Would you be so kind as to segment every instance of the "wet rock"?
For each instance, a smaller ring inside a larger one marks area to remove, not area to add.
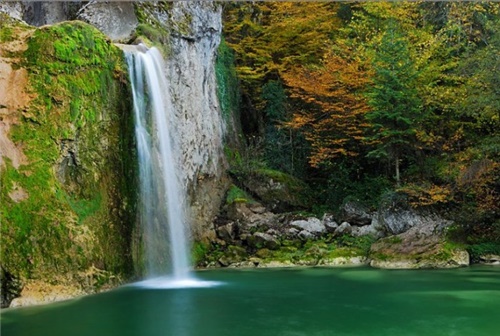
[[[0,274],[1,296],[0,294],[1,302],[1,308],[5,308],[9,306],[13,300],[21,295],[22,288],[22,284],[21,280],[17,278],[1,266],[0,267]]]
[[[491,254],[487,254],[485,255],[481,255],[479,258],[481,264],[492,265],[500,265],[500,255]]]
[[[294,267],[297,265],[289,261],[278,261],[274,260],[272,261],[264,261],[260,262],[257,266],[259,268],[279,268],[290,267]]]
[[[352,257],[343,257],[327,258],[321,259],[318,263],[319,266],[361,266],[368,265],[369,261],[367,257],[365,256],[354,256]]]

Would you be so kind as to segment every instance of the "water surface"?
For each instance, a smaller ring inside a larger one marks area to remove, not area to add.
[[[218,270],[197,272],[196,276],[203,281],[222,282],[218,286],[194,288],[152,288],[141,286],[127,286],[109,292],[45,306],[3,310],[1,318],[2,336],[53,335],[138,335],[142,336],[163,335],[183,336],[200,335],[208,336],[281,335],[332,335],[336,336],[349,335],[451,335],[455,336],[500,335],[500,267],[471,267],[454,270],[436,270],[394,271],[363,268],[300,268],[292,269]]]

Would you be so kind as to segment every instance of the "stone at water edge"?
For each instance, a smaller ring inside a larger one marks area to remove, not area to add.
[[[482,255],[479,257],[480,261],[481,264],[490,265],[499,265],[500,267],[500,255],[490,254],[485,254],[487,255]]]
[[[469,265],[470,261],[468,252],[464,248],[450,246],[441,230],[438,230],[439,224],[430,222],[421,227],[413,227],[409,230],[401,234],[388,237],[381,239],[372,245],[370,250],[371,266],[379,268],[398,269],[431,268],[455,268]]]
[[[369,263],[369,259],[365,256],[354,256],[352,257],[344,257],[328,258],[320,259],[318,263],[318,266],[361,266],[368,265]]]

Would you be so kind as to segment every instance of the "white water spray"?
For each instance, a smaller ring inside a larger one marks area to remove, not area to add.
[[[156,48],[147,49],[143,46],[123,46],[128,65],[133,94],[135,121],[135,131],[138,155],[140,188],[139,207],[139,218],[144,249],[144,267],[147,278],[163,276],[168,275],[171,280],[181,282],[190,279],[189,247],[186,229],[185,193],[180,182],[177,170],[180,155],[178,149],[173,146],[169,127],[175,127],[172,103],[169,92],[169,85],[164,73],[165,68],[161,54]]]

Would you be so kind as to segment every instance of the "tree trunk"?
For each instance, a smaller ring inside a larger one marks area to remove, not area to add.
[[[396,155],[395,160],[396,179],[396,186],[399,187],[400,187],[400,174],[399,159],[399,155]]]

